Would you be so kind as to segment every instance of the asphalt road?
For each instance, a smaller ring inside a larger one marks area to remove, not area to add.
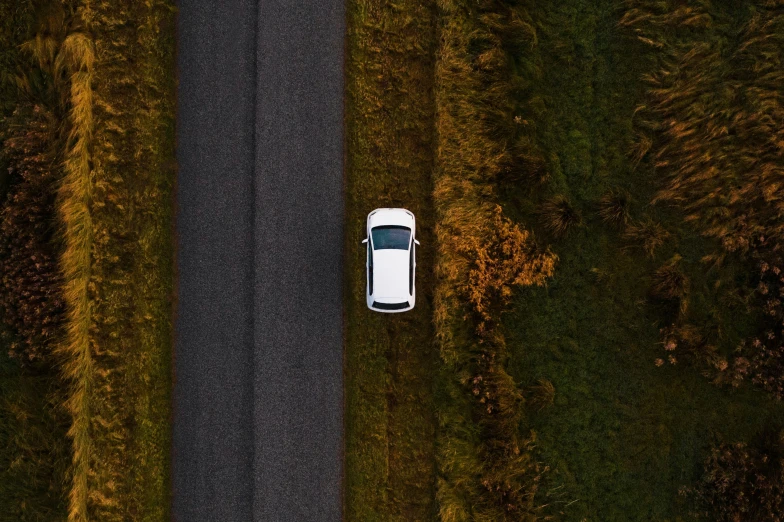
[[[178,77],[177,158],[179,167],[176,217],[178,273],[173,434],[172,519],[179,522],[220,521],[338,521],[342,513],[342,412],[343,82],[344,7],[342,0],[274,1],[223,0],[181,0],[178,5]]]

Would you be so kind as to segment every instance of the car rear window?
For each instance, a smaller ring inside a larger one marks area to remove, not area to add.
[[[374,308],[388,310],[397,310],[404,309],[409,307],[409,302],[395,303],[381,303],[374,301],[372,305]]]
[[[409,246],[411,231],[408,227],[391,225],[389,226],[380,226],[376,227],[371,230],[373,246],[374,250],[389,249],[396,249],[407,250]]]

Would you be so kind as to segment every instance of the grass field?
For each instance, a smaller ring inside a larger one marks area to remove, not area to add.
[[[760,392],[743,386],[738,390],[717,388],[684,361],[655,366],[656,358],[666,358],[658,328],[667,325],[673,312],[668,305],[650,297],[652,273],[677,253],[690,280],[690,308],[702,323],[721,325],[720,349],[727,353],[743,337],[749,335],[754,321],[741,305],[723,301],[714,286],[715,274],[709,273],[699,259],[717,246],[688,228],[678,210],[649,204],[659,182],[652,166],[644,161],[636,169],[629,154],[634,144],[632,121],[635,108],[644,98],[642,75],[650,69],[650,49],[627,35],[616,25],[623,14],[616,1],[574,1],[538,5],[535,14],[539,29],[538,61],[542,75],[538,92],[543,104],[536,123],[538,140],[548,156],[551,179],[544,187],[507,186],[503,196],[508,213],[520,221],[536,224],[537,233],[550,241],[561,262],[547,287],[520,291],[514,302],[514,311],[504,318],[511,355],[510,370],[517,382],[526,387],[542,377],[551,380],[556,390],[554,407],[530,415],[525,424],[537,432],[538,456],[553,467],[552,484],[563,486],[563,500],[571,503],[563,520],[611,521],[689,520],[687,501],[678,495],[679,488],[696,482],[711,446],[721,442],[749,441],[767,425],[784,422],[784,408]],[[611,188],[623,188],[632,194],[631,220],[653,218],[672,235],[652,258],[626,240],[618,229],[603,223],[597,214],[597,202]],[[536,213],[537,206],[552,194],[565,194],[583,215],[583,224],[559,239],[549,236]]]
[[[432,263],[434,248],[431,171],[433,167],[434,133],[433,63],[435,47],[434,3],[408,0],[392,5],[363,0],[348,2],[349,22],[347,69],[346,316],[346,519],[359,522],[384,520],[419,521],[435,519],[434,494],[435,487],[434,422],[432,379],[436,359],[432,323]],[[417,249],[417,304],[413,313],[386,315],[369,312],[365,303],[365,246],[359,243],[365,238],[365,218],[376,207],[402,207],[416,214],[421,247]]]
[[[76,521],[99,520],[165,520],[169,513],[172,257],[172,190],[175,176],[174,153],[174,6],[166,1],[94,3],[77,1],[42,3],[28,37],[39,31],[27,48],[32,60],[19,63],[27,82],[25,101],[45,106],[51,116],[57,162],[50,167],[58,170],[55,227],[66,316],[54,351],[35,346],[39,361],[28,378],[5,377],[8,364],[3,362],[4,411],[12,414],[1,439],[21,449],[3,478],[20,480],[17,484],[3,483],[14,495],[14,520],[63,520]],[[49,435],[64,425],[70,425],[66,447]]]

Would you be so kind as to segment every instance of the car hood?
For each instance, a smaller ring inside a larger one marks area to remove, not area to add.
[[[370,228],[377,226],[390,225],[397,225],[412,228],[414,223],[412,216],[402,209],[378,209],[370,218],[369,224]]]
[[[374,298],[382,299],[387,298],[397,298],[401,300],[409,299],[409,250],[385,249],[373,251],[373,282]]]

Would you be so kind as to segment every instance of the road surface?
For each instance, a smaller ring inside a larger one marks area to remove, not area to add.
[[[274,1],[222,0],[181,0],[178,5],[178,78],[177,155],[179,167],[176,216],[178,273],[172,466],[173,520],[180,522],[219,521],[339,521],[342,513],[342,412],[343,80],[344,7],[342,0]]]

